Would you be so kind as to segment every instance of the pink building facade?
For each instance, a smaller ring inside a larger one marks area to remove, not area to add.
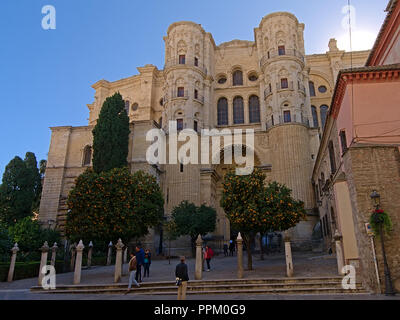
[[[365,67],[343,70],[339,73],[329,113],[313,173],[313,181],[322,225],[326,224],[331,230],[328,236],[324,236],[325,249],[331,249],[335,252],[335,240],[341,240],[344,264],[351,264],[357,269],[357,280],[361,280],[366,288],[377,293],[385,291],[385,280],[380,238],[376,237],[372,239],[366,228],[374,208],[370,195],[375,190],[381,195],[381,206],[389,215],[394,226],[389,238],[385,238],[386,252],[394,286],[400,293],[400,1],[391,0],[386,9],[387,15]],[[374,251],[376,252],[377,264],[375,264]]]

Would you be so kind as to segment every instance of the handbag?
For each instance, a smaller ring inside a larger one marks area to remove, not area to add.
[[[182,282],[182,279],[178,278],[176,278],[176,286],[181,286]]]

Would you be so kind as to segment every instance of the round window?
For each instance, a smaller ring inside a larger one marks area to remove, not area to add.
[[[223,76],[219,78],[218,82],[219,84],[223,84],[226,83],[227,80],[226,77]]]
[[[249,76],[249,80],[253,82],[258,80],[258,78],[256,74],[252,74]]]
[[[327,87],[325,86],[320,86],[318,89],[320,93],[326,93],[327,91]]]
[[[133,111],[137,111],[138,109],[138,105],[139,104],[135,103],[132,105],[132,109]]]

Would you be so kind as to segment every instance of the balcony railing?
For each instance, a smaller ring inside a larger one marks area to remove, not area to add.
[[[272,92],[271,88],[267,87],[264,92],[264,100],[267,99],[268,96],[272,94]]]
[[[261,59],[260,64],[261,67],[265,64],[271,59],[278,57],[295,57],[299,59],[304,63],[305,61],[304,57],[302,53],[295,49],[286,49],[284,50],[271,50]]]
[[[198,95],[196,96],[198,97],[194,96],[194,100],[199,102],[203,104],[204,104],[204,96]]]
[[[300,82],[298,82],[298,90],[304,93],[307,92],[305,90],[305,86]]]
[[[280,90],[294,90],[293,81],[288,82],[286,85],[283,83],[277,83],[277,88],[278,92]]]
[[[164,66],[164,69],[177,66],[187,66],[194,67],[199,69],[206,74],[208,73],[206,66],[199,61],[196,63],[194,60],[186,58],[185,61],[185,63],[180,63],[179,58],[175,58],[167,60]]]
[[[171,96],[171,94],[166,94],[163,98],[163,104],[167,103],[169,100],[178,99],[189,99],[189,93],[186,89],[183,94],[179,95],[178,96],[178,92],[174,92]],[[196,98],[193,94],[192,98],[200,103],[204,104],[204,96],[198,94]]]
[[[280,125],[298,123],[298,124],[302,124],[308,127],[310,127],[310,124],[309,119],[305,119],[303,116],[299,117],[295,114],[291,117],[290,121],[284,121],[284,117],[280,115],[278,119],[273,118],[275,119],[273,120],[271,119],[267,121],[266,126],[267,124],[267,129]]]

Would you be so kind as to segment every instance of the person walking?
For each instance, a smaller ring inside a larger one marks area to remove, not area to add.
[[[188,268],[185,262],[185,258],[183,255],[180,259],[180,263],[176,266],[175,275],[178,287],[178,300],[186,300],[186,296],[187,286],[189,279],[188,272]]]
[[[210,270],[210,262],[214,254],[213,250],[208,246],[206,246],[205,255],[205,257],[204,257],[207,263],[207,272],[211,271]]]
[[[225,243],[223,246],[224,255],[225,257],[228,256],[228,245]]]
[[[230,256],[234,256],[235,246],[234,242],[232,241],[234,240],[230,240],[229,248],[230,254]]]
[[[136,276],[135,278],[138,283],[142,282],[142,275],[141,273],[142,267],[144,264],[144,258],[145,254],[143,249],[138,245],[136,247],[136,255],[137,267]]]
[[[143,277],[146,277],[146,273],[148,278],[149,276],[149,270],[151,263],[151,255],[150,250],[146,249],[145,251],[144,262],[144,273]]]
[[[129,279],[128,289],[125,293],[125,294],[129,293],[131,289],[132,283],[134,283],[136,287],[141,287],[135,279],[137,268],[137,264],[136,257],[134,253],[131,253],[130,256],[131,258],[129,262],[129,270],[130,274]]]

